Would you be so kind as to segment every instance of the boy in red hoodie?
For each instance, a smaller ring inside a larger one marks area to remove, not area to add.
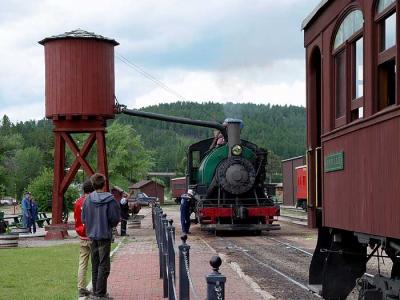
[[[82,187],[83,191],[83,195],[75,201],[74,209],[75,229],[80,238],[80,254],[79,258],[78,279],[78,289],[79,297],[84,297],[90,295],[90,292],[86,288],[86,273],[91,250],[91,243],[90,239],[86,236],[86,232],[84,224],[82,222],[81,217],[82,207],[87,196],[89,194],[94,191],[94,189],[90,180],[84,182]]]

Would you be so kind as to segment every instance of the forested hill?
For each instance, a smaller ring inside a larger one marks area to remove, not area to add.
[[[191,143],[214,136],[212,129],[170,123],[123,115],[119,115],[116,119],[110,121],[106,138],[108,158],[109,176],[111,183],[127,188],[131,183],[145,178],[149,171],[174,171],[181,175],[185,174],[186,150]],[[290,106],[277,106],[246,104],[237,104],[195,103],[179,102],[148,107],[144,109],[146,111],[203,120],[223,122],[226,117],[239,118],[244,121],[242,137],[269,150],[267,173],[273,181],[281,180],[281,171],[280,160],[305,153],[305,108]],[[36,192],[36,197],[42,204],[47,202],[51,195],[54,141],[52,120],[26,121],[13,124],[5,114],[0,120],[0,197],[7,196],[20,197],[25,188]],[[91,165],[96,165],[96,151],[92,148],[87,157]],[[87,134],[74,134],[73,138],[79,145],[87,139]],[[74,158],[71,151],[66,149],[67,167],[71,164]],[[73,200],[72,195],[69,200]]]
[[[244,127],[242,131],[242,137],[267,149],[277,156],[270,155],[275,161],[305,154],[306,113],[304,107],[248,104],[229,104],[207,103],[177,102],[170,104],[163,104],[147,107],[142,110],[146,111],[195,119],[221,122],[227,117],[243,119]],[[117,118],[118,122],[132,124],[144,142],[145,146],[155,151],[156,165],[159,171],[173,170],[183,170],[185,151],[189,144],[200,139],[212,137],[212,130],[206,128],[177,124],[122,115]]]

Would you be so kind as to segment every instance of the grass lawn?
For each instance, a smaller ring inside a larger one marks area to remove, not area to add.
[[[59,300],[68,299],[77,299],[77,275],[79,252],[79,244],[68,244],[59,246],[32,248],[0,249],[0,299],[55,299]],[[116,247],[116,243],[112,243],[112,249]],[[91,279],[89,274],[88,281]],[[90,269],[87,273],[90,274]]]

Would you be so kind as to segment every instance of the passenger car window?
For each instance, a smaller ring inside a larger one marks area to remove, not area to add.
[[[395,104],[396,86],[396,26],[396,0],[380,0],[377,5],[377,9],[375,18],[378,34],[379,49],[378,54],[378,69],[377,71],[378,75],[377,86],[378,94],[376,106],[377,112],[391,105]]]
[[[334,67],[335,105],[335,127],[339,127],[347,123],[363,117],[364,73],[364,50],[363,27],[364,22],[361,10],[357,9],[349,12],[341,22],[335,35],[332,54],[334,59]]]

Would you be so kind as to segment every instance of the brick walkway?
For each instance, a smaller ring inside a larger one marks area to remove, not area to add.
[[[149,209],[145,209],[140,212],[146,215],[142,221],[142,225],[140,229],[127,229],[130,235],[120,247],[112,258],[111,273],[108,281],[109,285],[108,290],[110,295],[116,299],[154,300],[159,299],[163,299],[163,290],[162,281],[159,277],[158,250],[155,239],[154,232],[151,228],[151,215]],[[205,299],[206,295],[206,285],[205,276],[212,271],[209,262],[210,258],[216,253],[206,245],[203,240],[191,234],[187,242],[191,246],[190,253],[190,269],[196,290],[200,299]],[[223,263],[219,271],[227,277],[225,299],[230,300],[263,299],[260,295],[254,292],[227,264]],[[175,225],[179,225],[179,215],[176,207],[164,209],[169,218],[175,219]],[[180,244],[180,228],[176,227],[177,244]],[[178,260],[176,257],[176,267],[178,270]],[[192,294],[190,299],[195,299]]]

